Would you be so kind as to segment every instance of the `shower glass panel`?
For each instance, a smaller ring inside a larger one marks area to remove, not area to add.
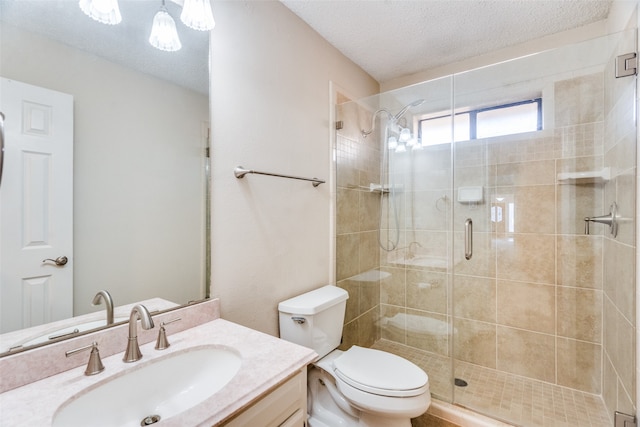
[[[451,126],[452,77],[446,77],[404,89],[352,102],[345,101],[337,106],[337,119],[344,124],[336,133],[337,190],[336,241],[336,269],[337,285],[349,291],[342,349],[357,345],[377,348],[397,353],[413,361],[428,372],[439,372],[429,377],[432,395],[448,401],[452,401],[453,383],[451,353],[451,328],[450,301],[452,240],[450,211],[452,176],[452,148],[449,137]],[[421,147],[416,140],[421,136],[417,121],[424,111],[445,112],[450,119],[439,120],[437,133],[447,135],[447,142]]]
[[[454,260],[453,275],[454,375],[469,385],[454,388],[454,402],[520,426],[559,425],[612,426],[614,410],[635,412],[630,403],[635,401],[634,360],[635,227],[632,220],[635,215],[635,78],[615,79],[614,67],[616,55],[635,51],[635,30],[549,51],[454,76],[454,111],[470,111],[540,99],[540,128],[536,131],[454,142]],[[606,225],[592,224],[587,236],[584,218],[608,214],[613,203],[626,206],[618,211],[624,229],[614,237]],[[473,220],[474,255],[469,261],[464,258],[464,230],[466,217]],[[482,201],[465,202],[458,197],[468,187],[482,187]],[[621,332],[629,341],[620,341]]]
[[[337,192],[336,283],[349,291],[343,348],[356,344],[397,353],[422,367],[429,375],[432,396],[519,426],[569,425],[612,426],[614,411],[635,414],[635,330],[636,76],[615,79],[615,56],[637,50],[635,29],[419,84],[353,102],[345,100],[337,106],[337,118],[344,123],[336,138]],[[614,212],[616,227],[591,221],[586,235],[585,219]]]

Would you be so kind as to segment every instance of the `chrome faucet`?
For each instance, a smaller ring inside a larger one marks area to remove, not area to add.
[[[148,310],[143,304],[137,304],[132,308],[129,320],[129,334],[127,346],[123,359],[124,362],[128,363],[137,361],[142,358],[142,354],[140,350],[137,338],[137,319],[141,320],[142,327],[146,330],[154,328],[154,323]]]
[[[108,291],[104,290],[100,290],[94,297],[92,303],[93,306],[99,305],[104,300],[106,311],[107,321],[107,325],[110,325],[114,323],[114,309],[113,300],[111,296]]]

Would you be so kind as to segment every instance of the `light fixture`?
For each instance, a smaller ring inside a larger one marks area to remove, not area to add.
[[[79,0],[79,6],[84,13],[95,20],[105,24],[112,25],[120,23],[122,19],[117,0]]]
[[[193,29],[203,31],[208,31],[213,29],[215,25],[211,7],[210,0],[185,0],[184,3],[180,19],[184,24]]]
[[[411,137],[411,133],[409,129],[407,128],[401,128],[401,130],[399,136],[399,141],[404,142],[408,142]]]
[[[149,39],[149,43],[157,49],[170,52],[180,50],[182,46],[177,32],[175,22],[165,7],[165,1],[163,0],[161,8],[154,17],[151,32]]]
[[[423,147],[420,139],[413,134],[410,129],[402,127],[396,126],[396,130],[395,135],[388,137],[387,143],[387,147],[389,150],[393,150],[397,153],[402,153],[406,152],[409,148],[413,151],[421,150]]]

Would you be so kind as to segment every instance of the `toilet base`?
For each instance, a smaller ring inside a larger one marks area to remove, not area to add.
[[[394,417],[385,417],[378,414],[363,412],[355,408],[346,401],[337,390],[334,378],[322,370],[312,366],[308,373],[308,406],[309,414],[308,423],[309,427],[411,427],[410,418]]]
[[[337,390],[330,375],[315,367],[310,367],[308,374],[308,405],[309,416],[308,423],[309,427],[356,427],[360,426],[358,418],[360,411],[354,410],[356,414],[351,414],[339,407],[330,394],[329,387],[333,388],[335,394]],[[342,405],[349,403],[343,400]]]

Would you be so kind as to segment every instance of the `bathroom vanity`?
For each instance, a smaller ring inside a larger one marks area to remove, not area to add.
[[[253,405],[242,411],[236,417],[222,424],[227,427],[264,426],[273,426],[286,427],[303,426],[306,419],[306,377],[306,369],[302,369],[299,373],[263,397]]]
[[[189,314],[181,311],[199,308],[187,307],[153,317],[156,327],[149,331],[140,331],[142,359],[133,363],[123,363],[122,356],[127,338],[127,324],[46,347],[36,356],[29,357],[30,351],[0,359],[3,391],[7,389],[7,381],[18,385],[0,395],[0,425],[19,425],[58,426],[86,425],[88,415],[92,426],[114,424],[113,414],[122,417],[117,420],[118,425],[139,425],[149,414],[150,408],[158,411],[160,425],[167,426],[303,426],[306,416],[306,368],[317,356],[314,351],[218,318],[212,320],[197,314],[196,325],[181,325],[184,330],[177,332],[177,325],[189,320]],[[189,381],[208,383],[199,379],[198,362],[205,368],[219,368],[218,374],[227,370],[228,378],[220,381],[219,388],[180,403],[179,395],[156,399],[154,390],[171,390],[174,383]],[[83,373],[89,356],[86,352],[65,358],[65,352],[96,340],[103,356],[104,371],[96,375],[87,376]],[[68,363],[69,359],[75,360],[76,367],[20,385],[22,375],[18,367],[25,364],[34,366],[23,371],[43,369],[55,363]],[[160,323],[171,319],[181,315],[183,320],[167,327],[168,339],[171,345],[166,350],[156,350],[154,346]],[[191,369],[183,375],[181,370],[188,365]],[[22,356],[22,362],[15,361]]]

